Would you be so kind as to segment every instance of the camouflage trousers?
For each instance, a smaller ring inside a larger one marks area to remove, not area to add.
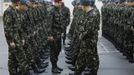
[[[52,68],[56,68],[57,66],[58,57],[61,50],[61,35],[57,35],[53,36],[54,38],[54,40],[49,41],[50,51],[50,60],[52,64]]]
[[[65,29],[64,34],[63,40],[63,44],[65,44],[66,36],[66,29],[68,28],[63,28]]]
[[[9,54],[8,67],[10,75],[30,75],[28,74],[29,72],[29,65],[28,65],[25,57],[27,57],[23,55],[25,55],[23,49],[23,48],[16,46],[16,48],[13,48],[9,47]]]
[[[75,64],[75,70],[76,68],[75,73],[75,75],[81,75],[81,73],[86,69],[84,68],[88,68],[88,70],[90,74],[88,75],[97,75],[97,73],[99,66],[99,58],[97,53],[97,47],[95,46],[92,48],[81,48],[79,53]],[[96,51],[96,52],[91,53],[93,52],[91,51]]]

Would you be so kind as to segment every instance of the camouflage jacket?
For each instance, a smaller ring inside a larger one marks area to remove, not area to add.
[[[16,18],[17,18],[17,13],[16,9],[11,6],[9,6],[4,13],[3,19],[4,25],[4,29],[7,42],[9,45],[11,42],[15,42],[17,46],[20,44],[20,41],[21,37],[20,39],[21,31],[21,27],[18,22]]]
[[[52,17],[52,21],[51,28],[50,27],[51,31],[48,33],[52,33],[50,34],[55,35],[60,34],[64,32],[64,28],[63,21],[63,17],[60,11],[60,8],[58,8],[54,6],[54,7],[51,12]]]
[[[79,32],[80,32],[79,36],[79,40],[83,41],[82,42],[81,44],[82,46],[83,47],[90,47],[90,45],[94,45],[94,47],[97,43],[98,39],[98,33],[100,21],[100,16],[99,11],[95,8],[93,9],[87,13],[84,13],[84,16],[82,22],[79,26]]]
[[[61,11],[61,12],[63,16],[63,23],[65,24],[63,24],[65,28],[69,25],[70,21],[70,12],[69,8],[65,7],[63,7]]]

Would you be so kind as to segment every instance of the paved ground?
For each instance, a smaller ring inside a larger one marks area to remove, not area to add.
[[[2,18],[0,16],[0,75],[8,75],[8,73],[7,69],[8,71],[7,66],[8,56],[8,52],[6,40],[4,35],[4,31],[3,27]]]
[[[115,48],[109,41],[102,37],[103,38],[99,38],[98,47],[98,51],[100,59],[100,68],[98,74],[99,75],[134,75],[134,64],[129,63],[125,58],[126,57],[123,57],[121,53],[118,52]],[[8,54],[7,44],[5,39],[3,27],[2,18],[0,18],[0,75],[9,75],[7,66]],[[70,66],[68,65],[63,61],[67,60],[65,58],[64,50],[63,49],[59,57],[59,59],[60,59],[58,63],[59,66],[65,70],[59,75],[69,75],[67,74],[71,72],[72,71],[68,70],[67,66]],[[51,72],[51,65],[50,63],[49,67],[48,67],[46,72],[39,75],[54,75]]]

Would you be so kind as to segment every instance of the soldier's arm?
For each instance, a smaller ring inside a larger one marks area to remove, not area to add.
[[[100,15],[99,10],[96,10],[96,14],[95,15],[94,20],[96,24],[95,25],[97,30],[101,29],[100,28],[99,24],[100,26]]]
[[[59,20],[60,23],[58,24],[62,24],[60,26],[61,31],[61,35],[63,35],[65,26],[66,24],[64,26],[64,21],[63,20]]]
[[[12,27],[13,23],[13,19],[10,11],[5,11],[3,16],[4,30],[5,36],[8,44],[11,44],[9,43],[13,42],[13,35],[12,37],[13,34],[12,29],[13,31]]]
[[[48,41],[51,41],[49,40],[53,41],[54,39],[52,35],[52,31],[53,19],[53,14],[51,10],[49,13],[48,19],[47,17],[48,23],[48,27],[47,25],[48,29],[47,27],[48,35]]]
[[[67,19],[67,25],[69,25],[70,21],[70,11],[68,7]]]
[[[48,32],[48,36],[51,36],[52,32],[52,28],[53,20],[53,12],[51,10],[48,15],[47,21],[48,19],[47,23],[48,21],[47,25],[48,24],[47,28],[48,26],[47,30]]]

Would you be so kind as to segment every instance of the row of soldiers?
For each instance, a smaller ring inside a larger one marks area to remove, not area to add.
[[[47,60],[49,55],[50,55],[50,60],[52,64],[52,72],[55,73],[59,73],[64,69],[62,69],[57,66],[58,56],[61,49],[61,38],[63,37],[65,41],[65,37],[64,35],[66,32],[66,28],[69,23],[70,19],[70,12],[68,8],[64,6],[64,3],[59,0],[54,0],[55,4],[56,5],[49,5],[45,3],[44,2],[40,3],[34,0],[11,0],[12,4],[6,9],[3,16],[4,28],[5,34],[9,48],[9,57],[8,62],[9,74],[12,75],[31,75],[34,71],[34,74],[38,75],[38,73],[40,73],[44,72],[46,67],[48,66],[48,62],[45,60]]]
[[[102,26],[103,35],[113,42],[116,47],[119,51],[123,53],[129,61],[129,62],[133,63],[134,61],[134,45],[133,34],[134,34],[133,30],[134,32],[133,28],[134,22],[133,17],[134,19],[134,14],[133,1],[132,3],[124,4],[125,3],[121,4],[108,4],[103,6],[102,9],[102,16],[103,28]]]
[[[112,4],[110,3],[118,4],[130,2],[133,2],[133,0],[100,0],[98,1],[102,1],[103,4]]]
[[[80,3],[78,3],[75,1],[72,2],[73,7],[74,5],[74,9],[73,13],[74,17],[71,24],[70,30],[68,36],[69,40],[70,38],[70,43],[69,41],[68,46],[65,47],[65,50],[66,58],[68,60],[64,61],[68,64],[71,64],[71,66],[67,67],[71,70],[75,72],[68,75],[97,75],[97,73],[99,66],[99,59],[97,49],[98,33],[100,21],[100,15],[98,10],[95,5],[95,0],[80,0]]]

